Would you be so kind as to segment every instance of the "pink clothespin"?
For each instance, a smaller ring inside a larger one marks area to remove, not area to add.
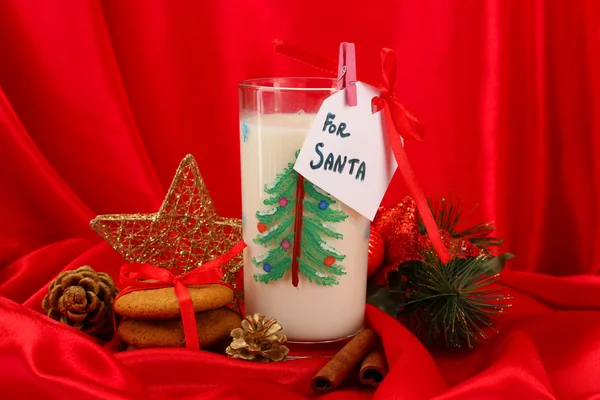
[[[356,67],[355,47],[354,43],[343,42],[340,45],[338,71],[337,89],[340,90],[344,88],[346,89],[346,98],[348,106],[357,106]]]

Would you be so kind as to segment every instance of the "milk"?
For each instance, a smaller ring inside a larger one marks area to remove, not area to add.
[[[366,291],[369,220],[337,201],[330,208],[342,210],[349,216],[345,221],[335,223],[335,230],[344,235],[342,240],[321,236],[327,244],[346,256],[340,263],[344,267],[346,274],[338,277],[338,285],[322,286],[310,282],[300,274],[298,287],[293,287],[290,270],[280,279],[267,283],[257,282],[253,276],[264,272],[261,268],[252,263],[252,259],[265,253],[270,248],[253,242],[258,233],[256,212],[268,210],[271,206],[264,206],[263,201],[270,196],[264,192],[265,185],[271,184],[278,174],[282,173],[289,163],[295,161],[295,153],[300,149],[312,122],[315,114],[253,114],[248,116],[241,115],[242,133],[241,146],[242,203],[243,209],[243,238],[248,246],[244,252],[244,286],[246,315],[258,312],[277,319],[284,326],[284,332],[291,341],[303,342],[326,341],[343,338],[354,334],[362,328],[364,315]]]

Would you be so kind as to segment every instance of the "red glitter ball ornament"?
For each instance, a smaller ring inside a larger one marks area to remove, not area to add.
[[[386,244],[386,255],[385,260],[382,266],[374,277],[373,282],[378,285],[387,286],[390,273],[398,270],[398,267],[405,262],[417,260],[421,260],[422,256],[418,246],[418,233],[406,233],[406,234],[398,236]]]
[[[470,241],[459,238],[452,237],[451,234],[446,231],[440,230],[440,234],[445,247],[449,250],[451,257],[465,258],[468,257],[476,257],[483,254],[483,250],[473,244]],[[418,246],[421,252],[424,253],[429,250],[434,251],[429,236],[420,236]]]
[[[401,265],[410,261],[423,261],[427,254],[435,254],[435,250],[428,235],[420,232],[416,202],[408,195],[398,204],[390,208],[380,207],[372,225],[383,237],[386,249],[384,261],[380,269],[372,279],[375,284],[388,287],[390,273],[398,270]],[[479,248],[468,240],[462,238],[454,237],[447,231],[440,229],[440,234],[443,244],[448,250],[452,258],[459,258],[476,257],[485,253],[483,249]]]
[[[373,283],[387,287],[389,273],[397,270],[399,265],[405,262],[415,260],[421,260],[422,256],[419,249],[418,242],[420,235],[417,214],[417,208],[414,200],[408,196],[395,206],[390,208],[380,207],[373,223],[373,228],[383,236],[385,244],[386,250],[385,258],[383,264],[373,279]]]
[[[419,233],[417,214],[418,213],[416,205],[414,201],[411,197],[407,196],[395,206],[390,208],[380,207],[372,225],[374,229],[382,235],[386,243],[398,236],[410,233],[415,235]]]
[[[453,238],[451,242],[450,249],[450,253],[462,258],[471,257],[476,257],[485,253],[483,250],[472,243],[470,241],[459,238]]]
[[[418,238],[418,242],[417,246],[422,253],[426,252],[434,248],[433,247],[430,237],[426,235],[423,235]],[[452,236],[448,232],[444,230],[439,230],[440,236],[445,247],[450,250],[450,245],[452,240]]]

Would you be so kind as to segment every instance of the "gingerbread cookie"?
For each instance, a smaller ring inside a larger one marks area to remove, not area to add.
[[[173,287],[166,287],[168,288],[140,290],[128,293],[118,298],[114,304],[114,309],[116,313],[122,316],[140,319],[161,319],[176,318],[180,316],[179,304]],[[231,303],[234,295],[232,290],[226,286],[214,284],[206,285],[189,286],[188,288],[194,307],[194,312],[199,312],[212,309],[219,308]]]
[[[181,318],[156,320],[127,318],[121,323],[117,330],[118,336],[125,342],[134,348],[163,347],[186,347]],[[198,336],[201,348],[205,348],[221,341],[229,337],[232,330],[240,326],[242,317],[230,309],[225,307],[196,313],[196,321],[198,332]]]

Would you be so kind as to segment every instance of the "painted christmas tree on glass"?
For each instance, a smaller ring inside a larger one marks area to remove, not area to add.
[[[343,239],[343,235],[335,230],[335,224],[343,221],[349,216],[342,211],[330,208],[335,202],[332,197],[305,179],[293,169],[294,163],[289,163],[286,169],[269,185],[265,187],[264,192],[269,195],[263,203],[271,208],[256,213],[259,234],[255,237],[254,242],[267,248],[265,252],[252,260],[257,267],[262,269],[263,273],[254,274],[255,280],[266,283],[280,279],[291,269],[293,286],[298,286],[299,274],[303,275],[311,282],[325,286],[337,285],[338,277],[346,273],[340,262],[344,260],[345,256],[327,244],[324,238]]]

